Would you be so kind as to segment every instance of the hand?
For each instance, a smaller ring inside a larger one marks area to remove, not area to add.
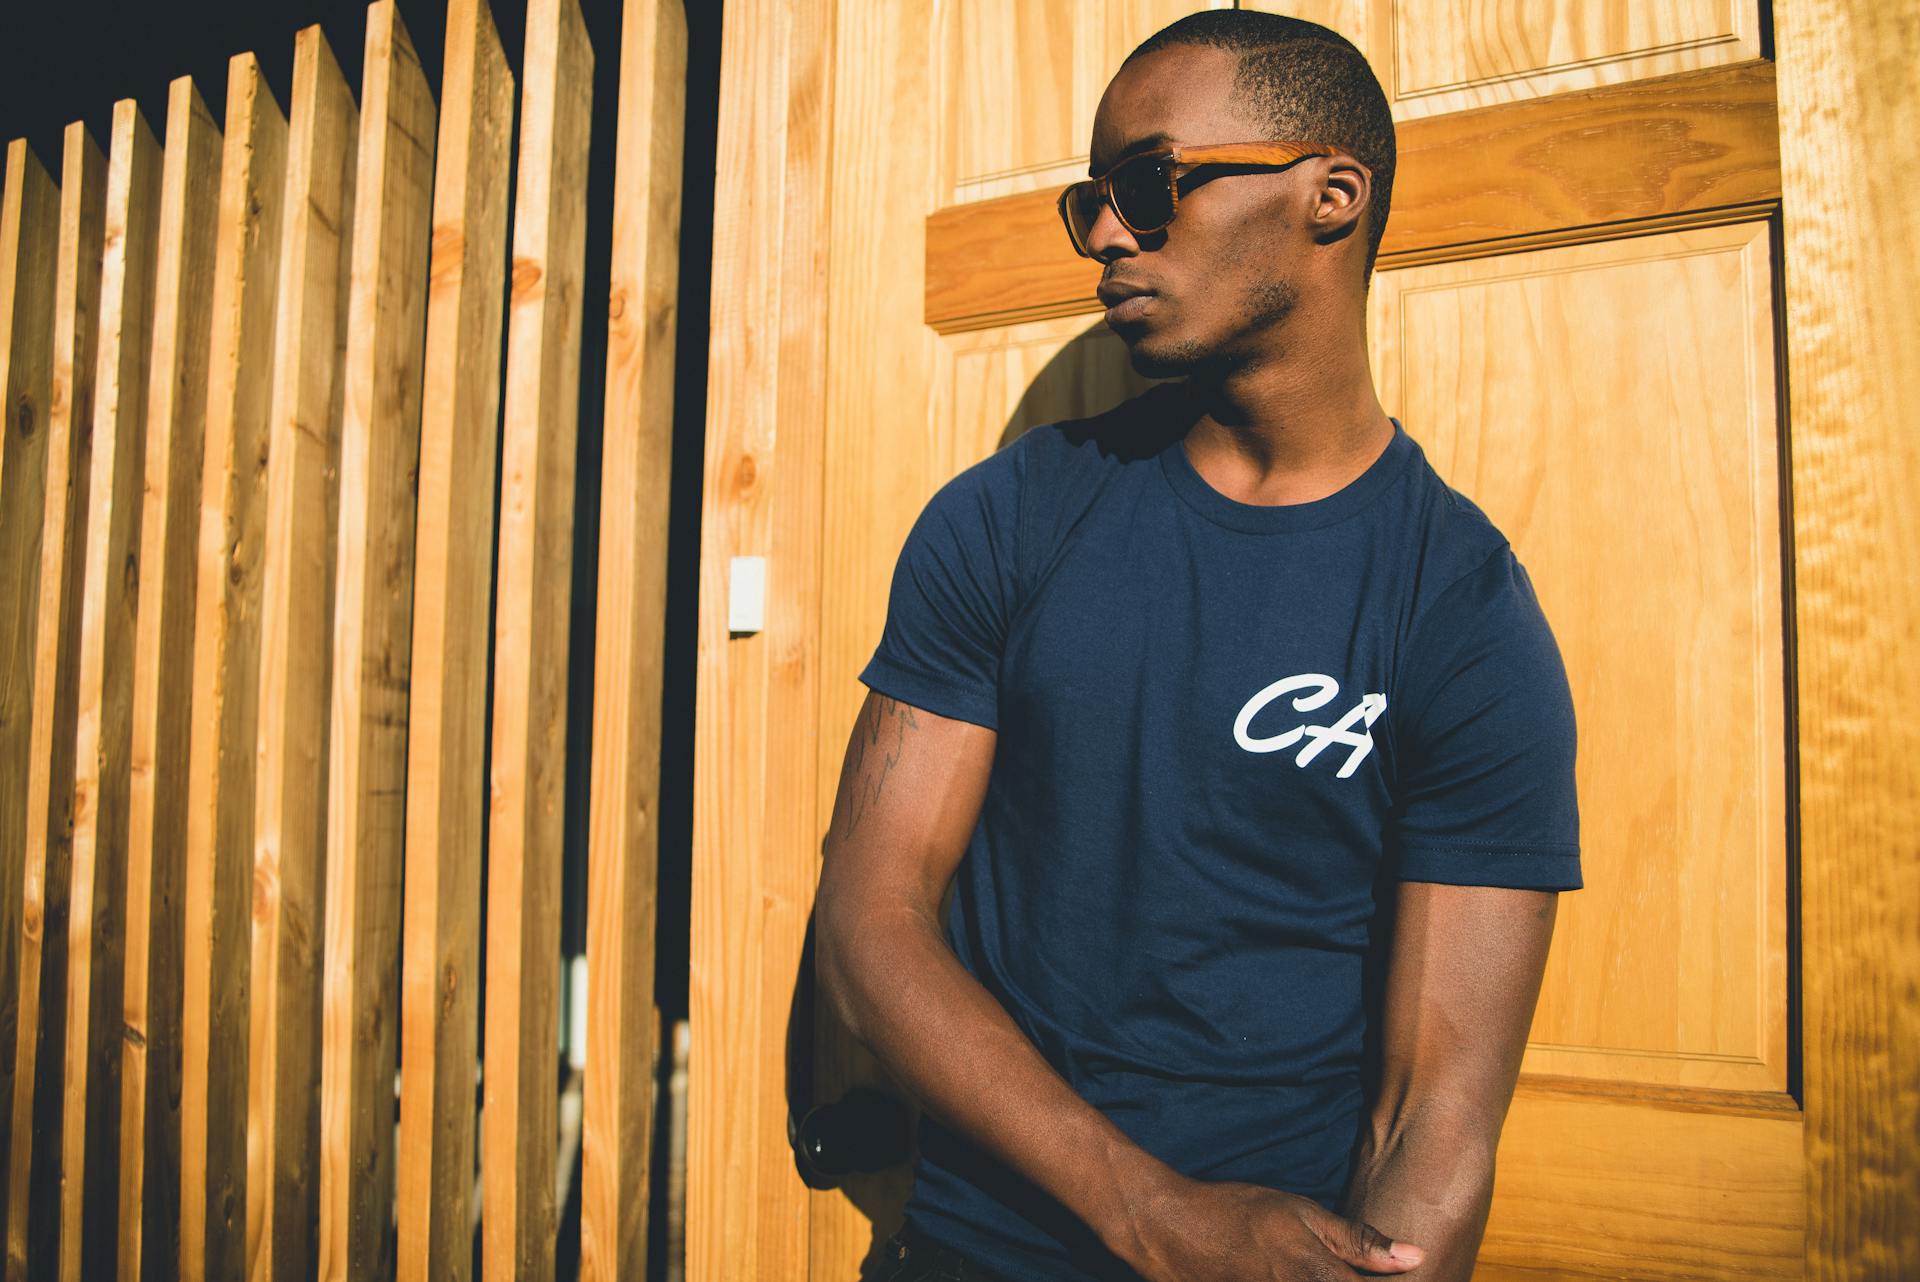
[[[1148,1282],[1335,1282],[1376,1274],[1403,1273],[1421,1263],[1423,1250],[1408,1243],[1396,1243],[1367,1224],[1343,1218],[1307,1198],[1251,1184],[1201,1181],[1180,1177],[1152,1207],[1152,1220],[1140,1229],[1128,1261]]]

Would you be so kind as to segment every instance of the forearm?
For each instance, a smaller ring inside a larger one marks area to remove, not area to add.
[[[1483,1129],[1451,1119],[1437,1118],[1397,1125],[1377,1120],[1365,1136],[1355,1158],[1344,1209],[1349,1217],[1362,1220],[1396,1239],[1417,1242],[1426,1252],[1423,1264],[1401,1276],[1419,1282],[1468,1282],[1491,1206],[1495,1144],[1484,1139]]]
[[[940,1121],[971,1139],[1074,1213],[1122,1258],[1130,1258],[1137,1225],[1152,1215],[1152,1204],[1173,1171],[1135,1144],[1101,1112],[1086,1103],[1046,1061],[987,990],[963,968],[930,919],[904,909],[878,914],[866,910],[845,914],[858,924],[836,930],[830,911],[821,919],[817,953],[820,981],[852,1033],[870,1048],[906,1091]]]

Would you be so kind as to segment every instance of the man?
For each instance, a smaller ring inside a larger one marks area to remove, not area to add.
[[[1061,198],[1075,248],[1102,262],[1107,321],[1145,375],[1176,378],[1100,417],[1037,428],[948,483],[927,505],[902,552],[829,832],[817,908],[819,978],[842,1016],[924,1109],[914,1192],[879,1277],[1229,1279],[1468,1278],[1490,1204],[1494,1155],[1541,980],[1559,890],[1579,887],[1573,713],[1562,661],[1523,568],[1485,515],[1442,482],[1374,393],[1365,348],[1365,293],[1388,211],[1395,150],[1387,103],[1360,53],[1325,27],[1260,13],[1216,10],[1180,20],[1137,49],[1107,88],[1094,122],[1090,174]]]

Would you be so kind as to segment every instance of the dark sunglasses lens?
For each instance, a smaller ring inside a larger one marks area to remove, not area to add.
[[[1073,184],[1067,188],[1060,206],[1071,239],[1076,249],[1084,255],[1088,252],[1087,243],[1094,223],[1097,219],[1102,201],[1097,185],[1092,180]]]
[[[1140,157],[1117,166],[1110,174],[1109,181],[1115,205],[1127,224],[1142,232],[1155,231],[1167,225],[1172,219],[1174,211],[1166,159],[1158,157]]]

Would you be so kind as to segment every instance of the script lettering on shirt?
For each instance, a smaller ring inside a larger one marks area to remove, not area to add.
[[[1331,744],[1351,749],[1335,777],[1350,778],[1374,745],[1369,728],[1388,705],[1384,693],[1368,693],[1337,722],[1331,725],[1303,724],[1281,733],[1256,738],[1250,733],[1252,721],[1266,706],[1285,695],[1295,694],[1291,706],[1298,712],[1312,712],[1332,702],[1338,696],[1339,684],[1333,677],[1316,673],[1302,673],[1275,681],[1254,694],[1242,707],[1234,723],[1234,738],[1240,747],[1251,753],[1271,753],[1307,741],[1294,759],[1296,766],[1306,767]]]

